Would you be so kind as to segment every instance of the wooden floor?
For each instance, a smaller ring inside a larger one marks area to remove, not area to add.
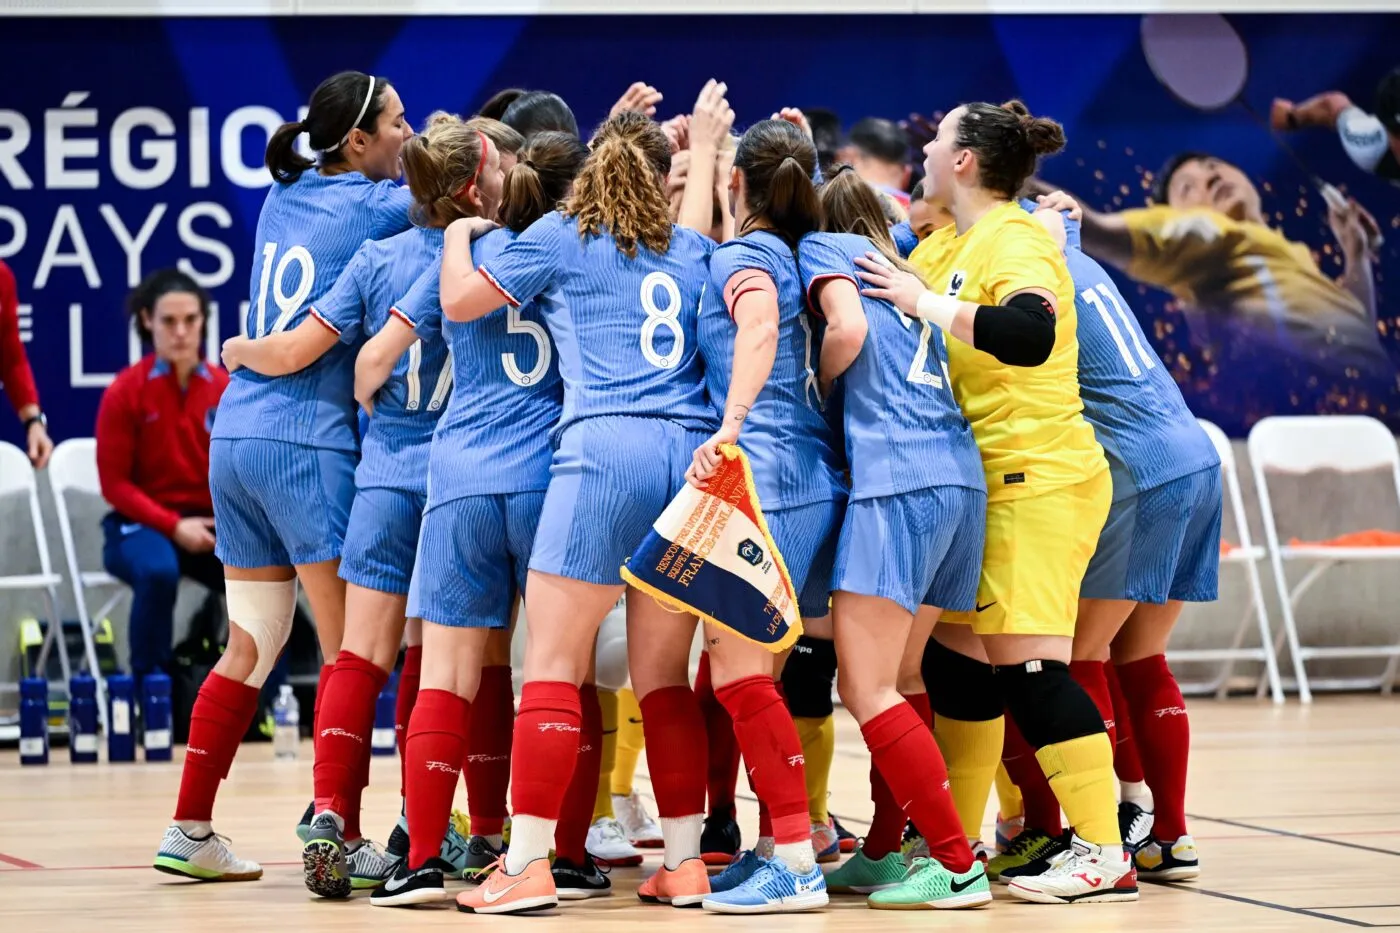
[[[520,921],[537,930],[610,933],[661,923],[676,933],[719,924],[818,931],[926,928],[1106,931],[1205,930],[1312,931],[1349,927],[1400,928],[1400,698],[1324,699],[1308,710],[1293,702],[1281,709],[1247,700],[1191,704],[1194,737],[1188,809],[1205,868],[1200,883],[1176,887],[1146,886],[1140,903],[1077,908],[1028,905],[999,898],[988,910],[948,914],[871,912],[860,898],[838,898],[825,912],[782,919],[721,918],[697,912],[640,906],[631,893],[653,865],[613,871],[617,895]],[[270,745],[245,746],[218,803],[216,824],[243,857],[261,860],[267,872],[261,882],[209,885],[177,881],[150,869],[150,861],[171,812],[179,778],[179,764],[72,767],[62,750],[47,768],[20,768],[14,751],[0,752],[0,915],[4,931],[81,930],[90,933],[168,930],[339,931],[480,926],[484,921],[448,909],[376,910],[360,895],[348,902],[318,902],[303,889],[293,826],[310,794],[310,746],[298,762],[273,762]],[[839,740],[832,785],[832,810],[857,834],[869,818],[864,749],[850,717],[838,712]],[[378,758],[367,795],[365,825],[385,838],[398,806],[397,759]],[[750,834],[756,819],[752,801],[741,801],[741,823]]]

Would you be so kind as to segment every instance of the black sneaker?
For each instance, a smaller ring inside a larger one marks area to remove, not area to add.
[[[742,848],[741,830],[731,813],[715,813],[707,817],[704,822],[700,844],[702,861],[707,865],[727,866]]]
[[[998,880],[1004,883],[1018,877],[1035,877],[1048,871],[1053,860],[1060,855],[1071,851],[1072,830],[1065,830],[1059,837],[1050,837],[1041,830],[1026,830],[1013,841],[1012,848],[1006,855],[1016,854],[1022,857],[1033,853],[1033,857],[1021,864],[1002,868],[998,873]]]
[[[1131,854],[1139,850],[1150,841],[1154,820],[1153,812],[1131,802],[1123,801],[1118,804],[1118,820],[1124,847]]]
[[[611,895],[611,882],[595,863],[591,855],[586,854],[582,865],[577,865],[567,858],[556,856],[551,869],[553,879],[559,900],[578,900]]]
[[[451,864],[439,858],[434,857],[427,860],[419,869],[409,869],[405,860],[398,862],[392,875],[371,893],[370,901],[373,906],[390,907],[401,907],[441,901],[446,898],[444,877],[453,874],[455,870]]]
[[[831,815],[832,823],[836,831],[839,845],[839,851],[844,854],[848,854],[854,852],[858,845],[858,837],[845,828],[836,817]]]
[[[305,887],[319,897],[339,899],[349,897],[352,885],[345,844],[341,826],[335,814],[328,811],[315,816],[308,828],[308,836],[302,850]]]
[[[463,880],[472,883],[478,883],[484,879],[486,872],[505,852],[504,846],[499,850],[493,847],[485,837],[473,834],[468,841],[466,855],[461,875]]]
[[[410,842],[406,826],[406,820],[403,816],[399,818],[388,838],[385,848],[385,852],[390,858],[401,861],[406,860],[409,852]]]
[[[315,814],[315,801],[314,800],[308,804],[295,830],[300,842],[305,843],[309,837],[310,829],[310,825]]]

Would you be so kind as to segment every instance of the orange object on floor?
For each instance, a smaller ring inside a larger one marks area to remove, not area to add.
[[[1288,541],[1291,547],[1327,547],[1348,548],[1371,547],[1400,547],[1400,532],[1372,529],[1344,534],[1334,538],[1320,541],[1306,541],[1295,538]]]

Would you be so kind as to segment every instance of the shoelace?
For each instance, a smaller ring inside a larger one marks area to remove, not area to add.
[[[1026,856],[1034,848],[1052,840],[1046,835],[1033,830],[1022,832],[1012,841],[1005,854],[1009,856]]]
[[[1072,848],[1056,854],[1050,861],[1049,866],[1044,875],[1061,877],[1069,874],[1076,866],[1079,856]]]

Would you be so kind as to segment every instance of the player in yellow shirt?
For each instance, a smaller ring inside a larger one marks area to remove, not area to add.
[[[1065,858],[1030,866],[1011,882],[1011,893],[1025,900],[1053,903],[1136,900],[1136,878],[1118,829],[1112,753],[1101,715],[1068,673],[1079,588],[1110,506],[1111,482],[1104,454],[1082,412],[1078,383],[1074,289],[1059,246],[1040,223],[1022,210],[1014,198],[1042,155],[1060,151],[1065,141],[1058,123],[1030,115],[1018,100],[1001,106],[979,103],[959,107],[946,116],[925,151],[925,198],[950,210],[955,222],[926,237],[909,258],[921,278],[873,261],[862,264],[868,294],[892,301],[903,313],[936,323],[947,336],[949,377],[981,452],[988,492],[986,541],[975,612],[945,614],[933,635],[942,656],[938,682],[928,684],[934,711],[958,727],[940,738],[965,830],[976,833],[1000,757],[1002,705],[1032,747],[1076,834]]]
[[[1267,223],[1258,189],[1238,167],[1207,154],[1190,152],[1173,157],[1155,180],[1152,206],[1109,213],[1083,210],[1082,235],[1084,251],[1119,268],[1138,281],[1164,289],[1181,302],[1193,343],[1209,350],[1209,361],[1236,390],[1213,399],[1219,418],[1226,412],[1245,425],[1264,414],[1283,413],[1259,404],[1262,386],[1279,386],[1295,398],[1286,410],[1299,413],[1376,411],[1381,404],[1395,407],[1396,369],[1380,342],[1371,246],[1378,234],[1374,220],[1353,200],[1327,217],[1344,261],[1343,275],[1336,280],[1321,272],[1307,244],[1291,241]],[[1040,201],[1045,207],[1072,208],[1074,203],[1062,192],[1053,192]],[[1036,182],[1042,194],[1049,186]]]

